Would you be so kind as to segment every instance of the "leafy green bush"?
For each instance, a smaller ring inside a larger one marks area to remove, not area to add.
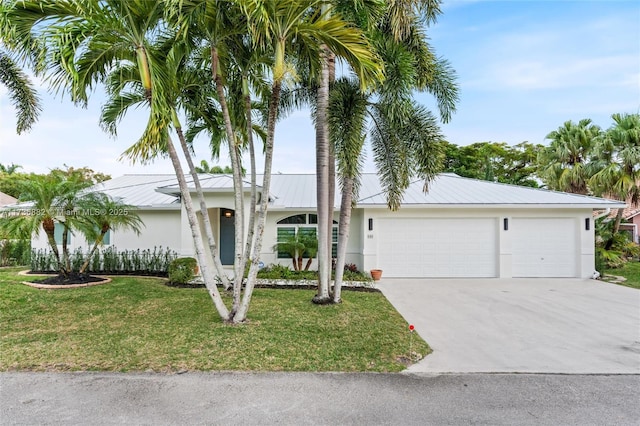
[[[631,241],[628,233],[620,231],[614,234],[613,231],[613,221],[606,221],[599,219],[596,223],[596,257],[595,255],[596,270],[602,274],[605,268],[621,268],[630,259],[640,255],[640,247]]]
[[[317,271],[295,271],[286,266],[278,264],[273,264],[258,271],[258,278],[267,279],[307,280],[317,280],[318,278]],[[343,281],[361,281],[368,282],[373,280],[369,276],[359,271],[353,271],[346,267],[343,277]]]
[[[20,240],[0,240],[0,266],[4,266],[25,265],[29,264],[31,251],[30,240],[26,239],[22,239]]]
[[[278,264],[273,264],[264,268],[259,271],[257,277],[263,279],[276,279],[299,280],[307,279],[310,280],[317,280],[317,271],[295,271],[286,266]]]
[[[175,284],[186,284],[193,280],[195,277],[197,269],[197,262],[194,258],[186,257],[184,258],[179,258],[174,260],[169,264],[168,273],[170,283]]]
[[[371,277],[368,275],[356,269],[356,271],[353,271],[349,269],[345,269],[343,277],[343,281],[354,281],[369,282],[373,281]]]
[[[119,251],[113,246],[100,251],[96,251],[90,261],[88,272],[93,273],[147,275],[166,276],[170,262],[177,258],[177,253],[173,250],[156,247],[152,250],[129,250]],[[51,272],[57,272],[55,257],[50,250],[40,249],[31,251],[30,263],[31,271],[44,273]],[[79,267],[87,256],[79,247],[70,256],[70,260],[74,268]]]

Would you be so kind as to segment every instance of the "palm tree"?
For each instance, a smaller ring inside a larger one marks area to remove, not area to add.
[[[78,272],[80,274],[84,274],[90,263],[91,259],[97,250],[98,246],[102,244],[107,233],[112,230],[125,229],[133,230],[136,234],[140,234],[140,229],[143,224],[139,216],[135,213],[134,206],[127,205],[112,199],[106,195],[101,193],[91,193],[87,198],[87,202],[83,207],[87,213],[83,217],[84,220],[79,224],[79,228],[86,237],[88,241],[94,241],[93,246],[86,257]]]
[[[632,206],[638,206],[640,202],[640,114],[612,114],[614,123],[597,142],[594,151],[594,162],[598,171],[589,179],[589,185],[597,195],[605,195],[614,197],[620,200],[630,202]],[[624,209],[618,209],[613,229],[614,235],[618,232]]]
[[[541,151],[538,157],[539,169],[539,175],[549,189],[586,195],[589,191],[588,182],[594,172],[589,166],[596,140],[601,136],[601,128],[591,123],[591,119],[583,119],[576,123],[568,121],[545,137],[551,141],[549,146]]]
[[[447,122],[454,111],[458,96],[455,74],[446,60],[437,57],[426,41],[420,22],[433,23],[440,12],[438,0],[425,1],[391,1],[383,11],[371,9],[367,17],[350,10],[351,18],[365,27],[385,65],[386,80],[377,86],[373,94],[365,95],[357,92],[357,81],[350,79],[340,79],[332,89],[329,119],[330,134],[336,155],[338,172],[342,190],[333,303],[340,302],[352,203],[357,195],[364,142],[370,121],[371,142],[380,180],[387,197],[389,208],[394,210],[399,207],[402,195],[415,175],[425,180],[425,190],[428,183],[442,167],[441,134],[435,119],[427,109],[416,104],[412,97],[414,90],[427,91],[435,96],[442,122]]]
[[[67,248],[69,233],[76,222],[73,216],[74,208],[81,206],[81,192],[91,184],[77,179],[71,179],[61,173],[52,173],[47,175],[34,175],[20,182],[20,201],[29,202],[28,206],[23,207],[19,206],[6,211],[0,221],[0,227],[8,234],[25,236],[38,235],[41,228],[45,233],[50,247],[54,255],[61,275],[68,275],[70,271],[68,252]],[[61,258],[55,236],[56,223],[62,225],[64,230],[62,239],[63,257]]]
[[[201,232],[179,158],[168,133],[175,117],[175,105],[167,101],[171,92],[171,76],[167,76],[163,64],[148,50],[154,42],[169,39],[166,32],[171,30],[163,20],[166,4],[139,0],[123,2],[116,0],[73,0],[59,1],[47,0],[37,2],[29,1],[15,3],[3,11],[4,19],[10,21],[17,36],[40,38],[48,50],[45,60],[49,73],[49,80],[54,88],[67,90],[74,102],[85,105],[88,100],[88,92],[96,83],[103,82],[114,68],[120,65],[122,70],[127,69],[127,65],[137,65],[139,86],[144,90],[144,97],[150,103],[150,116],[145,130],[139,141],[126,152],[130,157],[144,162],[166,152],[172,161],[180,189],[194,243],[196,254],[204,280],[216,309],[223,319],[228,319],[228,311],[221,298],[215,282],[215,276],[207,258]]]
[[[205,160],[201,160],[200,165],[195,167],[195,171],[198,173],[215,174],[231,174],[233,169],[229,166],[222,167],[217,165],[211,165]]]
[[[12,163],[8,165],[2,164],[0,162],[0,173],[3,173],[8,175],[13,174],[19,169],[23,167],[22,166]]]
[[[6,53],[0,50],[0,83],[7,87],[11,101],[17,111],[17,134],[30,130],[30,129],[37,119],[42,109],[39,97],[28,77]]]
[[[257,220],[256,237],[250,258],[250,266],[246,289],[237,316],[240,320],[244,320],[258,270],[259,254],[261,249],[271,180],[271,172],[276,120],[283,81],[291,68],[288,63],[290,53],[295,53],[297,60],[302,60],[317,65],[319,45],[325,44],[338,55],[346,59],[357,72],[364,87],[380,79],[380,68],[375,57],[362,33],[337,16],[325,17],[318,11],[321,1],[298,2],[294,1],[279,1],[275,2],[260,2],[247,9],[250,24],[251,34],[259,46],[266,51],[273,49],[274,61],[271,69],[272,85],[267,124],[267,136],[265,146],[265,166],[259,212]]]

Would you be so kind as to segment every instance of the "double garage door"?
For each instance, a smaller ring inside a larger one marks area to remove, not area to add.
[[[378,243],[378,262],[386,277],[467,278],[499,277],[499,237],[501,221],[497,218],[396,218],[379,220]],[[570,218],[512,218],[509,224],[509,236],[512,246],[512,277],[576,277],[576,249],[575,220]]]

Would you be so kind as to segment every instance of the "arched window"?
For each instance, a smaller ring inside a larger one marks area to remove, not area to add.
[[[317,214],[308,213],[310,214],[298,214],[286,217],[277,222],[277,242],[284,242],[287,238],[297,234],[317,236],[317,222],[318,224]],[[337,257],[338,227],[338,223],[334,219],[333,223],[334,225],[332,231],[332,257]],[[283,251],[278,251],[277,258],[281,259],[292,258],[289,254]]]

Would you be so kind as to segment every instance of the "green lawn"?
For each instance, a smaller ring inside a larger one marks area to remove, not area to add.
[[[223,325],[218,317],[205,290],[166,287],[162,279],[117,277],[109,284],[85,288],[58,290],[38,290],[21,284],[15,269],[0,269],[0,371],[15,370],[55,371],[78,370],[127,371],[236,370],[279,371],[400,371],[406,367],[401,361],[408,358],[410,350],[424,356],[431,351],[426,343],[416,335],[410,336],[406,323],[380,293],[343,292],[344,303],[338,306],[316,306],[309,302],[315,292],[307,290],[256,289],[249,315],[250,323],[238,326]]]
[[[619,283],[622,285],[635,288],[640,289],[640,262],[636,260],[626,263],[622,268],[616,269],[611,269],[605,270],[605,280],[607,274],[622,276],[626,278],[626,281]]]

